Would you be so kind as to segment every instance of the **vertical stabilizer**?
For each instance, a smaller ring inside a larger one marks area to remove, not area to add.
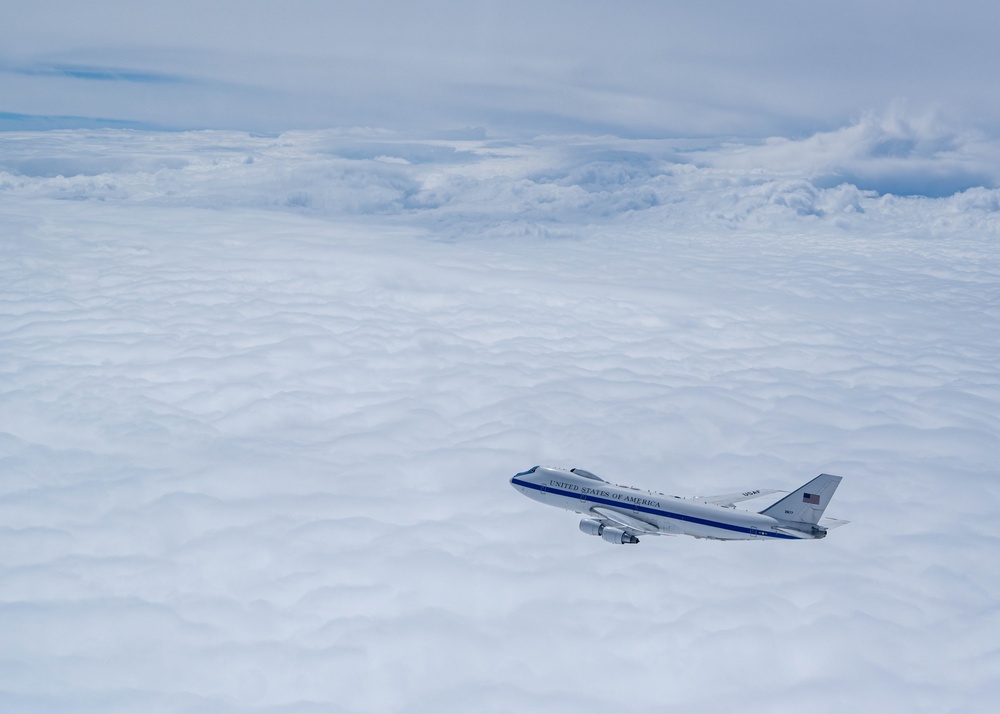
[[[841,477],[828,474],[821,474],[777,502],[759,513],[779,520],[816,525],[822,516],[841,480]]]

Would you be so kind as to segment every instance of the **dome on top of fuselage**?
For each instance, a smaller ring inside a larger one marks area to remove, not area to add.
[[[582,477],[602,482],[607,483],[605,480],[590,472],[579,468],[574,468],[570,469],[570,472]]]

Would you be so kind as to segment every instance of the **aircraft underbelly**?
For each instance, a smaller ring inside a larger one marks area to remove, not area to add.
[[[735,530],[716,526],[697,523],[684,523],[682,527],[685,533],[696,537],[717,539],[724,540],[746,540],[755,538],[756,536],[742,530]]]

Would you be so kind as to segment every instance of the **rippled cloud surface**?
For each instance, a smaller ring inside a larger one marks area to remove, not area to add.
[[[375,132],[304,132],[265,138],[223,131],[169,134],[105,131],[4,134],[0,159],[0,703],[5,711],[570,712],[622,709],[725,712],[990,711],[1000,693],[997,454],[1000,450],[1000,198],[978,180],[991,167],[910,132],[917,162],[885,161],[872,134],[900,131],[875,122],[832,135],[870,148],[827,162],[823,137],[748,148],[576,137],[507,142],[474,136],[432,140]],[[681,494],[722,493],[744,487],[793,488],[824,470],[845,477],[828,515],[853,521],[823,541],[771,544],[647,538],[636,548],[616,548],[579,533],[575,516],[527,501],[506,480],[534,463],[585,467],[613,481]],[[931,162],[943,177],[938,199],[889,192]]]

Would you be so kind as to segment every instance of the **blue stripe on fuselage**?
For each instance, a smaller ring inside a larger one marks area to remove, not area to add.
[[[532,489],[545,493],[550,493],[583,501],[588,501],[603,505],[613,506],[642,512],[673,519],[731,531],[782,539],[790,539],[799,540],[794,536],[778,533],[771,533],[746,527],[660,510],[645,506],[630,504],[626,507],[622,502],[598,497],[587,494],[581,494],[564,490],[550,486],[544,486],[520,480],[516,476],[511,479],[512,484]]]

